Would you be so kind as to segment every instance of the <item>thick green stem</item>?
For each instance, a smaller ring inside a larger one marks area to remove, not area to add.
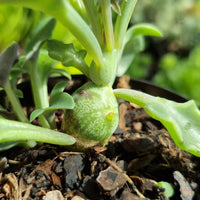
[[[6,82],[5,80],[4,87],[4,88],[11,104],[15,113],[20,121],[28,123],[29,122],[26,116],[20,103],[18,99],[14,93],[11,87],[10,82],[8,79]]]
[[[101,0],[101,6],[103,19],[104,25],[105,36],[106,42],[106,46],[108,51],[111,52],[113,50],[114,44],[113,26],[112,19],[111,4],[110,0]]]
[[[124,39],[127,29],[130,19],[134,10],[135,6],[137,2],[137,0],[123,0],[121,7],[121,15],[118,15],[115,26],[114,34],[115,38],[115,48],[120,49],[123,44]]]
[[[83,0],[88,16],[92,27],[93,32],[95,35],[98,41],[101,46],[103,45],[104,38],[103,37],[103,32],[101,24],[100,15],[98,11],[98,9],[96,5],[95,7],[95,2],[90,0]]]
[[[37,61],[37,57],[36,59],[38,53],[35,53],[35,55],[30,62],[30,70],[29,72],[32,89],[33,96],[35,104],[36,109],[44,108],[49,107],[48,92],[47,88],[47,84],[43,79],[42,81],[40,76],[38,76]],[[52,119],[51,121],[51,116],[49,116],[41,115],[40,117],[39,115],[39,120],[42,126],[48,128],[55,128],[55,123]],[[48,119],[49,117],[49,121]]]

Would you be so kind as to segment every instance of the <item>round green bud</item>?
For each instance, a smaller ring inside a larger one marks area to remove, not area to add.
[[[118,102],[115,96],[111,87],[109,86],[98,86],[91,82],[85,84],[77,90],[72,94],[75,102],[75,107],[71,110],[66,110],[64,116],[62,124],[62,128],[66,133],[71,135],[77,138],[76,147],[81,150],[86,149],[99,144],[104,146],[108,141],[110,137],[118,126],[119,118]]]

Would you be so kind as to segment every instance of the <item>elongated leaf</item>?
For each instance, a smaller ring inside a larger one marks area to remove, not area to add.
[[[135,8],[135,6],[137,2],[137,0],[130,0],[126,1],[123,1],[121,4],[121,15],[118,15],[115,26],[114,34],[115,38],[115,46],[118,50],[119,49],[123,46],[124,39],[127,29],[128,25],[132,15]]]
[[[121,9],[119,3],[115,0],[111,0],[111,6],[112,10],[120,16],[121,16]]]
[[[23,141],[34,141],[46,143],[61,145],[71,145],[75,143],[75,139],[71,136],[67,135],[67,134],[55,131],[49,129],[36,126],[26,123],[25,123],[3,119],[0,118],[0,143],[8,142]]]
[[[12,66],[18,55],[17,50],[17,44],[15,43],[11,44],[0,56],[0,87],[3,87],[6,80],[8,80],[8,77]]]
[[[114,91],[116,96],[128,101],[135,103],[139,105],[144,108],[149,115],[155,119],[160,121],[166,128],[169,132],[176,145],[180,148],[191,153],[196,156],[200,157],[200,112],[198,108],[193,100],[191,100],[185,103],[179,103],[168,100],[163,98],[157,97],[152,96],[138,91],[126,89],[117,89]]]
[[[152,36],[161,37],[162,35],[161,31],[155,26],[153,24],[145,23],[140,23],[142,24],[138,24],[133,26],[126,32],[125,39],[125,43],[131,40],[140,35],[145,36]]]
[[[83,72],[87,77],[89,73],[89,69],[87,65],[84,60],[84,59],[86,55],[86,51],[82,50],[80,51],[76,51],[74,48],[73,44],[65,44],[62,42],[55,40],[49,40],[47,43],[47,48],[49,52],[50,57],[59,61],[61,61],[64,66],[73,66],[80,70],[82,72]]]
[[[32,121],[39,116],[45,113],[53,111],[60,109],[73,109],[75,105],[72,96],[68,94],[63,92],[64,89],[68,83],[63,81],[58,83],[57,83],[53,89],[50,96],[50,106],[46,108],[38,109],[32,112],[30,117],[30,121]]]

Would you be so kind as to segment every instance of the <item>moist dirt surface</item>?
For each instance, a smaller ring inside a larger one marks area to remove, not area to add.
[[[84,200],[154,200],[158,199],[165,200],[200,200],[200,175],[199,171],[200,167],[200,159],[176,147],[169,134],[163,126],[157,121],[148,116],[146,112],[138,106],[119,99],[120,121],[118,128],[110,139],[109,143],[105,147],[97,146],[91,149],[87,152],[75,152],[71,151],[65,147],[46,144],[41,144],[31,149],[25,149],[21,147],[16,147],[6,151],[0,152],[0,200],[7,200]],[[159,181],[164,181],[170,183],[174,189],[174,193],[172,197],[168,198],[165,194],[163,188],[156,186]],[[116,87],[129,87],[127,79],[121,79]],[[59,127],[59,119],[62,118],[63,111],[57,111],[57,122]]]

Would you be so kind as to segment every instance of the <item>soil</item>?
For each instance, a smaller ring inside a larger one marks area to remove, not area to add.
[[[25,149],[20,147],[16,147],[0,153],[0,199],[3,200],[41,200],[124,200],[153,200],[157,199],[168,200],[164,193],[164,189],[157,186],[157,182],[164,181],[170,183],[174,189],[174,194],[170,199],[173,200],[200,200],[200,175],[199,171],[200,165],[200,159],[194,156],[177,148],[165,128],[157,121],[148,116],[143,109],[135,105],[119,99],[120,108],[120,122],[118,128],[110,139],[109,143],[104,147],[96,146],[86,153],[82,152],[72,152],[65,147],[46,144],[39,145],[31,149]],[[121,79],[116,87],[129,87],[128,79]],[[57,122],[59,127],[59,120],[62,116],[63,110],[57,112]]]

